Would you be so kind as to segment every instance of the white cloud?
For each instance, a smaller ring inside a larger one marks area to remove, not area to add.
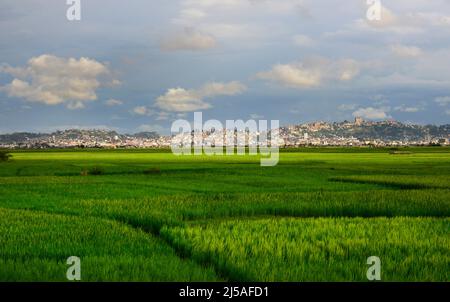
[[[302,0],[279,0],[275,1],[257,0],[185,0],[181,2],[181,7],[176,17],[171,20],[176,27],[194,28],[206,35],[226,43],[230,41],[241,48],[245,45],[254,46],[259,41],[267,41],[267,37],[280,29],[270,23],[274,22],[273,16],[276,14],[281,15],[299,15],[302,11],[304,15],[308,15],[308,10],[304,5]]]
[[[105,100],[105,104],[108,106],[115,106],[122,105],[123,103],[123,101],[115,99],[110,99],[106,101]]]
[[[240,0],[184,0],[182,4],[185,6],[192,7],[200,7],[204,9],[211,8],[215,8],[219,7],[223,9],[224,8],[236,8],[243,7],[241,6],[248,4],[244,1]]]
[[[387,113],[387,112],[389,108],[378,108],[368,107],[366,108],[359,108],[358,110],[354,111],[352,115],[355,117],[361,117],[367,119],[376,119],[374,120],[381,119],[385,119],[389,117]]]
[[[83,102],[81,101],[77,101],[73,102],[69,102],[67,106],[68,109],[73,110],[81,109],[85,108],[85,106]]]
[[[256,38],[262,38],[267,36],[268,32],[269,31],[262,29],[260,25],[241,23],[224,23],[212,22],[199,25],[203,32],[207,32],[221,40],[228,40],[241,43],[248,42],[247,40],[250,40],[250,42],[254,42]]]
[[[231,96],[243,93],[246,89],[244,85],[239,82],[235,81],[226,83],[218,82],[212,82],[205,84],[202,88],[197,91],[200,96],[205,97],[211,97],[223,95],[227,96]]]
[[[297,46],[302,47],[310,47],[314,45],[315,43],[313,39],[306,35],[295,35],[292,39],[294,44]]]
[[[319,70],[306,68],[300,63],[298,64],[278,64],[274,66],[270,71],[258,73],[257,76],[258,78],[271,81],[276,82],[284,86],[295,88],[305,88],[314,87],[319,85],[321,80],[321,74]]]
[[[181,9],[180,16],[183,20],[189,19],[196,20],[204,18],[207,15],[203,10],[194,8],[187,8],[182,10]]]
[[[292,13],[295,9],[306,8],[302,0],[279,0],[275,1],[261,0],[184,0],[181,5],[187,9],[197,9],[210,12],[227,13],[231,14],[242,11],[257,11],[258,13],[265,12],[275,14],[273,13],[281,14]]]
[[[382,5],[381,14],[381,18],[379,21],[375,20],[371,21],[367,19],[360,19],[356,21],[356,26],[360,29],[364,29],[366,30],[371,29],[377,31],[387,31],[398,34],[410,34],[423,33],[426,27],[431,26],[442,28],[450,25],[450,16],[439,12],[430,12],[414,11],[416,12],[404,11],[408,8],[404,6],[397,6],[398,13],[394,13],[393,11]],[[408,0],[412,5],[409,9],[414,9],[414,1]],[[431,7],[428,2],[424,7]],[[400,14],[400,7],[402,8],[402,12]],[[393,6],[397,3],[393,2]]]
[[[427,25],[435,25],[436,22],[432,21],[428,14],[404,12],[400,13],[395,13],[390,9],[383,5],[382,4],[381,11],[380,20],[370,20],[367,18],[362,18],[355,21],[353,28],[361,31],[387,32],[400,35],[416,34],[424,32]],[[393,2],[392,6],[396,5]],[[352,31],[349,27],[348,30]]]
[[[198,110],[208,109],[212,107],[210,103],[205,102],[204,99],[219,96],[230,96],[243,93],[246,89],[244,85],[235,81],[234,82],[224,83],[218,83],[216,82],[208,83],[198,89],[171,88],[163,95],[156,99],[156,106],[163,110],[171,112],[188,112]]]
[[[332,62],[326,59],[320,57],[316,57],[302,62],[296,62],[288,64],[278,64],[273,66],[271,70],[265,72],[261,72],[256,75],[260,79],[272,81],[287,87],[302,89],[303,88],[312,88],[321,85],[323,81],[330,80],[347,81],[351,80],[359,74],[360,70],[359,64],[355,60],[349,59],[345,59]]]
[[[435,98],[435,102],[439,104],[441,106],[445,106],[450,105],[450,96],[442,96],[444,97],[439,97]]]
[[[172,88],[167,91],[165,95],[158,97],[156,101],[156,106],[164,110],[170,111],[185,112],[199,110],[207,109],[212,108],[210,104],[203,101],[201,97],[196,92],[192,90],[188,90],[181,88]]]
[[[381,7],[379,19],[371,19],[367,18],[365,19],[367,23],[371,26],[375,27],[380,28],[391,26],[398,24],[399,20],[397,16],[389,9],[383,5],[381,5]]]
[[[15,97],[22,98],[28,101],[41,103],[49,105],[66,104],[69,109],[79,109],[84,107],[86,102],[97,100],[96,90],[102,85],[112,85],[117,81],[113,79],[108,81],[106,78],[112,76],[108,66],[89,58],[81,57],[80,59],[70,58],[61,58],[56,56],[44,54],[38,57],[34,57],[29,60],[26,67],[16,67],[4,66],[0,68],[0,72],[7,73],[15,77],[11,83],[1,88],[11,97]]]
[[[138,106],[133,108],[132,113],[139,115],[143,115],[150,116],[154,114],[153,110],[150,109],[145,106]]]
[[[396,56],[403,57],[418,57],[422,55],[423,53],[421,49],[419,47],[396,44],[391,46],[391,50]]]
[[[165,38],[161,41],[161,49],[168,51],[173,51],[186,50],[197,51],[210,49],[216,47],[217,43],[215,38],[211,35],[191,28],[185,28],[183,31],[170,35]]]
[[[344,59],[338,61],[333,65],[335,66],[331,65],[331,70],[328,70],[329,74],[333,77],[333,73],[336,73],[336,76],[339,80],[344,81],[350,81],[360,73],[360,68],[359,63],[354,60],[350,59]]]
[[[403,105],[397,106],[393,109],[396,111],[398,111],[408,113],[413,113],[418,112],[422,110],[422,108],[412,106],[408,106],[401,104]]]
[[[393,33],[399,34],[403,34],[420,33],[424,31],[423,27],[429,23],[426,19],[418,15],[410,13],[400,13],[396,14],[389,9],[384,6],[382,7],[381,22],[369,22],[370,25],[380,30],[384,30],[389,31]]]
[[[417,20],[416,24],[421,25],[427,24],[430,25],[439,27],[450,26],[450,15],[443,14],[439,12],[418,12],[416,13],[409,13],[407,16],[412,19],[416,19]]]

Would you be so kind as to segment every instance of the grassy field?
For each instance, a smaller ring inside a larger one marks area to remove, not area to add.
[[[282,151],[279,165],[275,167],[261,167],[257,156],[175,157],[166,150],[68,151],[38,151],[14,152],[11,161],[0,163],[0,281],[64,281],[67,269],[66,258],[76,255],[82,259],[82,281],[214,281],[365,281],[368,256],[379,256],[382,262],[382,281],[450,281],[450,150],[446,148],[410,148],[408,154],[390,154],[388,149],[318,149],[310,148]]]

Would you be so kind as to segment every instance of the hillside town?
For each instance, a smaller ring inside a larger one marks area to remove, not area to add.
[[[279,128],[279,147],[323,146],[371,146],[378,147],[393,146],[450,145],[450,125],[421,125],[405,124],[395,121],[365,121],[360,118],[355,118],[355,121],[331,122],[316,122],[285,126]],[[0,135],[0,148],[15,149],[40,149],[63,148],[105,148],[109,149],[122,148],[169,148],[173,142],[186,146],[192,143],[193,133],[187,133],[170,136],[163,136],[153,132],[143,132],[135,134],[120,134],[115,131],[105,130],[85,130],[71,129],[47,134],[25,133],[17,133]],[[236,144],[253,145],[258,144],[260,133],[244,133],[236,131],[223,129],[218,131],[203,132],[203,145],[218,145],[231,132],[236,137],[245,137],[245,141]]]

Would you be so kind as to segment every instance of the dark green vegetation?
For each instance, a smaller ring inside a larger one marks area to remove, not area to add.
[[[1,150],[0,151],[0,162],[4,162],[8,161],[11,157],[11,154],[10,156],[9,152]]]
[[[382,280],[417,280],[450,281],[450,152],[444,148],[409,148],[408,153],[390,154],[390,149],[303,149],[282,153],[279,165],[271,168],[259,166],[259,158],[248,156],[176,157],[168,153],[136,151],[14,152],[11,161],[0,163],[0,280],[64,280],[69,255],[82,258],[82,280],[97,280],[280,280],[365,280],[367,257],[374,255],[382,259]]]

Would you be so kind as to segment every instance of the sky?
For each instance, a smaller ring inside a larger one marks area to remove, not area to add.
[[[224,123],[227,119],[276,119],[283,125],[315,121],[344,121],[359,116],[369,120],[395,119],[406,123],[427,124],[450,124],[450,0],[381,0],[379,7],[376,0],[155,0],[81,0],[80,20],[68,21],[67,10],[72,7],[63,0],[1,0],[0,5],[0,133],[19,131],[48,132],[72,128],[109,129],[124,133],[147,131],[168,132],[173,121],[180,118],[192,120],[194,111],[203,112],[203,119],[216,119]]]

